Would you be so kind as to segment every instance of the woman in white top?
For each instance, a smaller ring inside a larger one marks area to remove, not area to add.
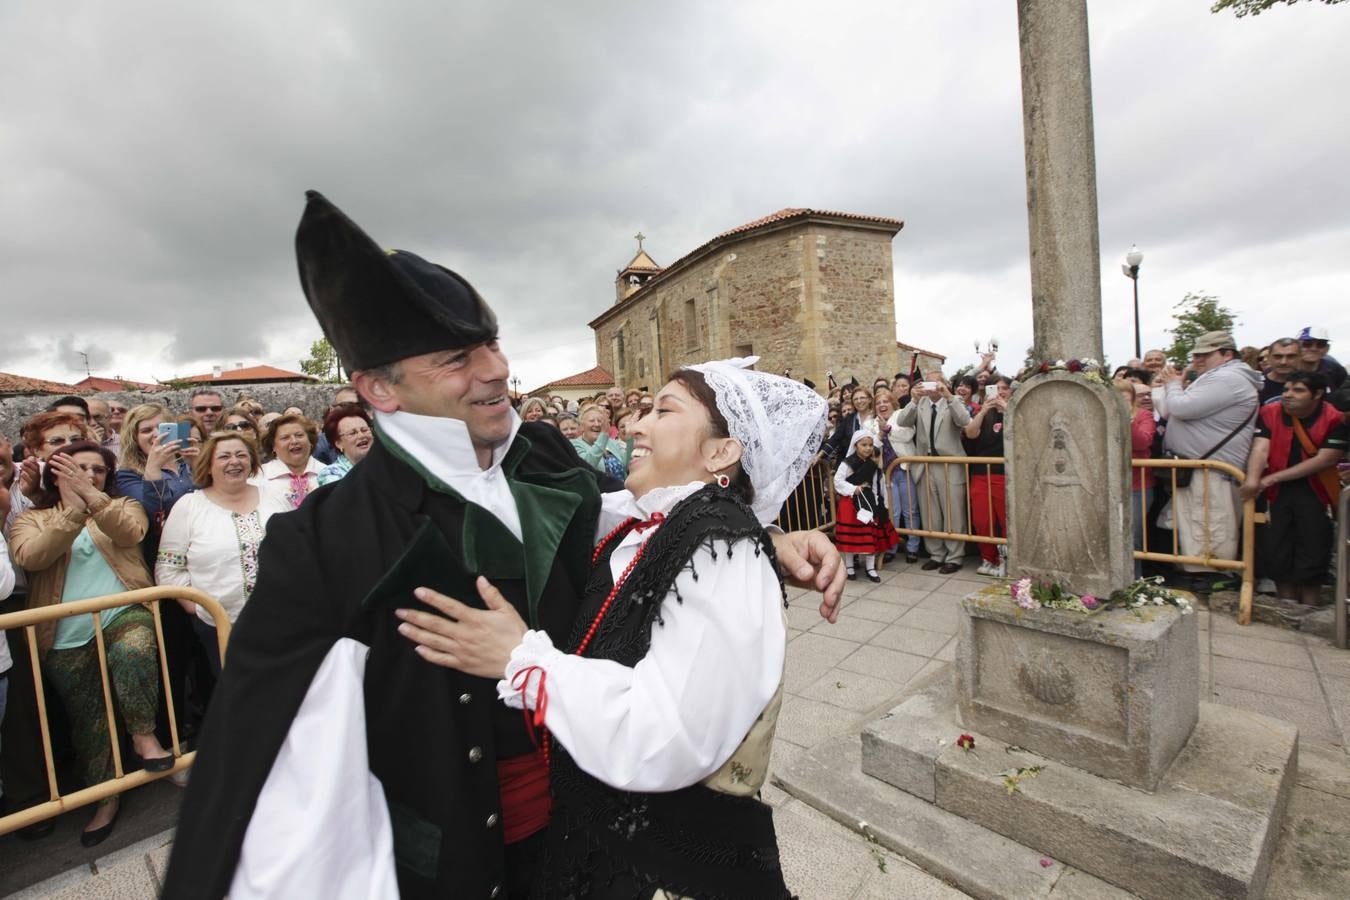
[[[237,619],[257,580],[257,553],[270,515],[290,510],[283,499],[250,483],[250,479],[259,469],[259,457],[256,445],[232,432],[216,432],[207,439],[194,466],[194,480],[199,489],[177,500],[164,526],[155,565],[155,579],[159,585],[192,586],[218,599],[232,622]],[[209,614],[185,599],[180,602],[189,613],[195,613],[193,624],[217,675],[221,664],[215,626]]]
[[[755,796],[767,775],[768,755],[781,698],[785,647],[784,594],[765,529],[813,460],[825,416],[824,400],[800,383],[746,369],[753,359],[710,363],[678,371],[657,396],[654,411],[636,422],[627,491],[604,495],[590,584],[574,634],[557,645],[543,632],[530,630],[485,578],[477,583],[489,611],[475,610],[424,588],[415,593],[452,617],[402,610],[403,630],[426,659],[479,676],[499,677],[499,697],[557,740],[549,759],[548,735],[542,738],[554,803],[537,889],[545,896],[565,896],[587,884],[592,898],[656,895],[786,897],[770,812]]]
[[[311,455],[317,442],[318,430],[316,424],[300,414],[288,413],[273,420],[266,430],[263,440],[263,451],[272,458],[262,466],[260,482],[269,493],[275,493],[285,501],[289,509],[296,509],[309,493],[319,486],[319,473],[325,466]]]

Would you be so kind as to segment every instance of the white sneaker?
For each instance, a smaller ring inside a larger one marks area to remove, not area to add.
[[[1006,562],[1003,562],[996,566],[990,574],[994,577],[1001,578],[1006,578],[1008,574]]]
[[[982,561],[981,565],[976,569],[976,574],[987,576],[995,574],[996,566],[987,561]]]

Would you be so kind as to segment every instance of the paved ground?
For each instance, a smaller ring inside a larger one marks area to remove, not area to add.
[[[819,618],[817,596],[791,591],[786,693],[772,761],[776,768],[827,737],[852,730],[890,708],[907,683],[954,658],[958,600],[990,580],[974,574],[974,564],[947,578],[897,561],[885,569],[880,586],[864,580],[849,583],[839,623],[832,625]],[[1344,758],[1350,720],[1350,652],[1335,650],[1327,641],[1264,625],[1238,627],[1230,618],[1199,611],[1202,698],[1293,721],[1299,728],[1302,741]],[[957,898],[965,895],[770,786],[765,797],[774,807],[789,886],[803,898]],[[170,837],[167,833],[103,856],[21,896],[153,898]],[[21,845],[4,838],[3,851],[48,852],[41,844]],[[75,840],[60,833],[49,840]]]

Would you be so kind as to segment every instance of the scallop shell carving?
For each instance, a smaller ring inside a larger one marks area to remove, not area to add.
[[[1042,702],[1053,705],[1062,705],[1070,703],[1074,698],[1076,691],[1072,673],[1066,666],[1046,650],[1038,650],[1032,654],[1030,658],[1022,663],[1018,671],[1019,682],[1023,689]]]

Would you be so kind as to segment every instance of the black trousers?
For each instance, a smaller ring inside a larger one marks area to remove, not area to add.
[[[1291,582],[1297,584],[1321,584],[1325,581],[1334,541],[1334,523],[1327,513],[1327,507],[1304,480],[1281,484],[1275,500],[1270,504],[1269,522],[1265,528],[1265,575],[1278,582]]]

